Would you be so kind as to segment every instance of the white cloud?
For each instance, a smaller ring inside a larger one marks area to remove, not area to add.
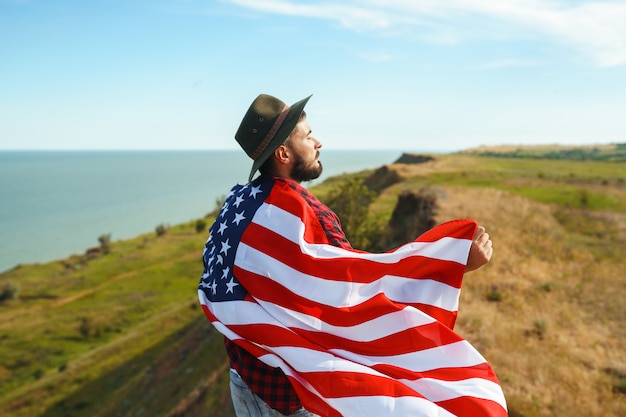
[[[378,31],[389,32],[399,29],[405,30],[409,28],[418,29],[421,39],[434,42],[462,42],[467,39],[533,38],[575,49],[591,59],[599,67],[626,66],[626,0],[587,1],[543,0],[390,0],[312,1],[305,3],[288,0],[227,0],[232,4],[269,13],[316,18],[335,21],[353,31]]]

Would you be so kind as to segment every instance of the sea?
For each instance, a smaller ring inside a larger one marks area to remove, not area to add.
[[[42,263],[84,253],[87,248],[99,245],[98,237],[109,234],[112,241],[127,239],[153,231],[160,225],[175,225],[198,219],[212,211],[233,185],[247,182],[251,161],[241,150],[224,150],[196,151],[0,151],[0,273],[22,264]],[[403,152],[395,150],[322,150],[320,156],[324,169],[321,178],[303,185],[309,187],[319,183],[331,176],[379,167],[394,162]]]

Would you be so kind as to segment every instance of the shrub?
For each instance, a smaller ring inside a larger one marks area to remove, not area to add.
[[[78,331],[85,340],[89,338],[92,334],[94,330],[94,328],[92,320],[86,317],[82,317],[78,328]]]
[[[155,231],[157,236],[162,236],[166,234],[168,230],[168,226],[164,224],[160,224],[156,226]]]
[[[110,253],[111,234],[104,234],[100,236],[99,236],[98,240],[103,253],[106,254]]]
[[[0,302],[17,299],[19,290],[19,285],[11,282],[12,281],[7,281],[2,288],[0,292]]]
[[[490,289],[487,293],[486,296],[487,301],[494,302],[498,302],[502,301],[503,297],[503,293],[501,291],[498,287],[494,285]]]
[[[367,218],[369,210],[369,206],[376,196],[376,194],[365,186],[361,178],[352,178],[342,183],[337,189],[331,192],[327,200],[328,207],[336,213],[340,219],[346,236],[354,248],[366,249],[367,243],[373,239],[366,234],[369,232],[362,228]]]
[[[207,224],[208,223],[204,220],[201,219],[197,220],[195,224],[195,228],[196,232],[200,233],[206,230]]]

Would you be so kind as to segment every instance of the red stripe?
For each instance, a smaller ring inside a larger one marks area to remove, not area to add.
[[[311,243],[329,243],[326,235],[321,225],[317,219],[313,210],[304,199],[294,195],[296,192],[285,183],[281,182],[276,182],[273,187],[265,202],[269,204],[274,205],[302,219],[307,225],[304,236],[305,241]]]
[[[438,402],[437,405],[458,416],[478,416],[501,417],[508,417],[508,412],[499,404],[491,400],[471,397],[460,397],[454,399]]]
[[[271,230],[252,222],[243,234],[241,242],[254,248],[263,248],[263,252],[277,261],[304,273],[328,280],[335,280],[345,282],[370,283],[388,275],[417,279],[428,279],[447,284],[460,289],[465,266],[455,262],[415,256],[402,259],[393,264],[380,263],[373,260],[347,257],[326,259],[319,258],[302,253],[299,245]],[[272,242],[271,246],[266,244]]]
[[[446,222],[439,225],[435,228],[429,230],[420,236],[416,241],[423,242],[433,242],[440,239],[442,237],[450,237],[460,239],[467,239],[472,240],[478,226],[474,220],[468,219],[459,219]]]
[[[430,378],[445,381],[457,381],[472,378],[478,378],[498,383],[498,379],[489,365],[485,362],[474,366],[447,368],[440,368],[432,370],[420,372],[410,370],[386,364],[378,364],[371,367],[381,373],[399,379],[415,380],[421,378]]]
[[[376,396],[399,397],[408,396],[420,398],[424,397],[404,384],[393,379],[384,376],[354,372],[340,371],[331,371],[329,372],[314,372],[301,374],[309,382],[326,398],[341,398],[357,396]]]
[[[412,327],[400,332],[381,338],[369,341],[356,341],[346,338],[326,333],[296,329],[295,331],[304,337],[328,349],[340,349],[349,351],[357,354],[382,356],[406,354],[453,343],[463,340],[461,337],[452,332],[446,327],[438,323],[434,323],[417,327]]]
[[[254,324],[228,325],[230,329],[242,337],[249,340],[253,340],[257,343],[263,345],[276,348],[277,347],[288,346],[296,348],[305,348],[320,351],[324,351],[321,347],[314,343],[302,337],[293,331],[285,328],[269,324]]]
[[[319,332],[294,328],[289,329],[267,324],[255,324],[228,325],[229,329],[246,339],[255,340],[257,343],[271,347],[291,346],[319,350],[342,349],[358,354],[369,355],[387,356],[405,354],[454,343],[463,339],[442,325],[435,323],[418,327],[412,327],[391,335],[369,341],[357,341],[323,332]]]
[[[404,305],[389,300],[384,294],[380,293],[357,305],[349,307],[335,307],[317,303],[305,297],[301,296],[278,284],[269,278],[235,267],[234,272],[240,282],[250,293],[255,294],[256,299],[274,303],[288,309],[301,312],[316,317],[323,317],[325,322],[338,326],[351,326],[371,320],[390,313],[405,309]],[[413,303],[411,305],[452,330],[458,313],[429,305]]]
[[[371,320],[383,315],[401,310],[405,308],[399,304],[392,302],[383,294],[378,294],[370,299],[358,305],[350,307],[334,307],[316,303],[291,291],[268,278],[235,267],[234,272],[241,283],[251,294],[255,294],[255,298],[277,304],[285,308],[301,312],[310,316],[323,318],[325,322],[338,326],[351,326]]]
[[[307,411],[309,411],[320,416],[329,417],[342,417],[342,415],[336,410],[331,407],[319,397],[311,393],[294,378],[288,375],[289,380],[296,391],[302,403],[306,405]]]
[[[415,308],[419,310],[441,323],[445,326],[452,330],[453,330],[457,317],[458,313],[455,311],[451,311],[434,306],[426,304],[418,303],[408,303],[407,305]]]

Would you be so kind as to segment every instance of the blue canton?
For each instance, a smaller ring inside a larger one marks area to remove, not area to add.
[[[202,256],[204,269],[198,288],[202,290],[211,302],[242,300],[248,293],[233,274],[234,259],[241,237],[257,210],[268,196],[274,181],[267,178],[260,177],[248,184],[234,186],[229,192],[217,218],[209,230],[209,237],[205,245]]]

